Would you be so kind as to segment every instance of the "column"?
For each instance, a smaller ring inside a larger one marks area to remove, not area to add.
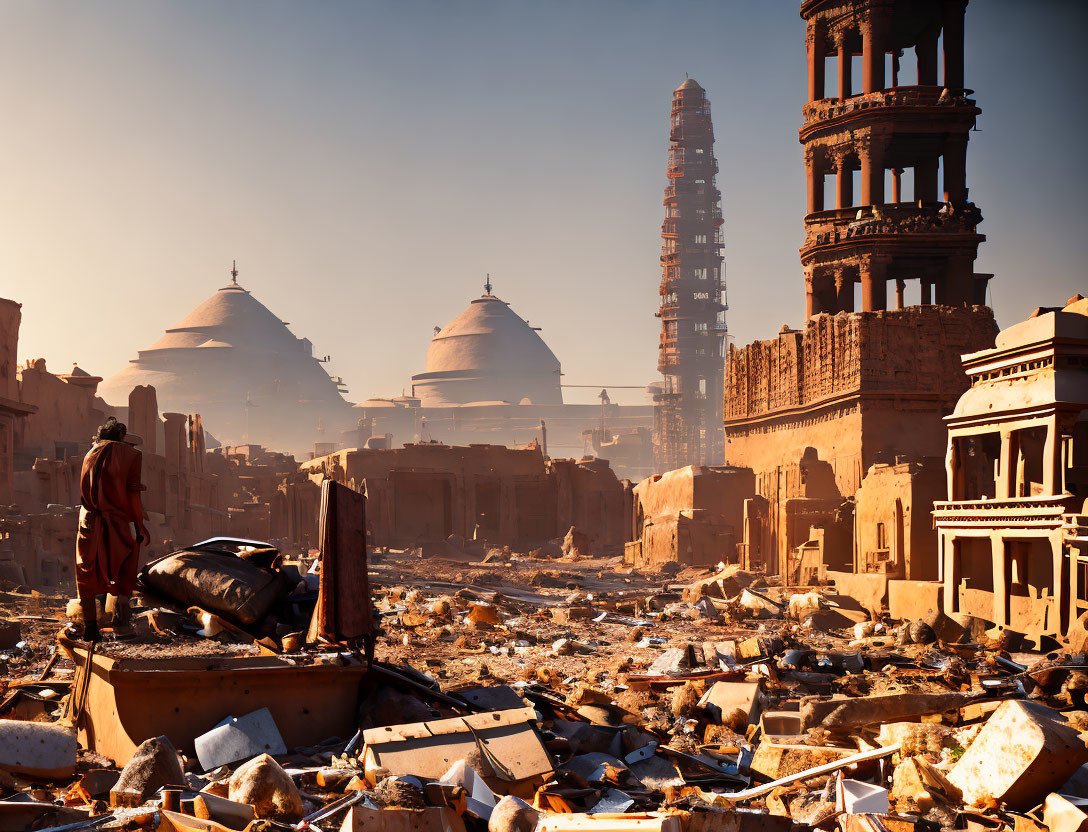
[[[884,204],[884,179],[883,150],[878,144],[877,140],[871,138],[860,145],[859,152],[861,163],[861,204],[865,205]]]
[[[1047,432],[1043,452],[1043,489],[1045,494],[1052,495],[1061,493],[1062,476],[1061,463],[1061,439],[1058,420],[1056,416],[1047,420],[1046,428]]]
[[[1001,499],[1014,498],[1018,496],[1019,452],[1010,429],[1000,431],[999,473],[998,480],[995,486],[995,499]]]
[[[905,280],[902,278],[896,278],[895,282],[896,288],[896,309],[904,309],[905,291]]]
[[[964,85],[964,17],[966,4],[965,0],[944,0],[942,17],[943,25],[944,60],[944,87],[954,90],[962,89]]]
[[[809,21],[806,40],[808,56],[808,101],[812,102],[824,98],[825,84],[826,29],[820,21],[814,19]]]
[[[992,583],[994,590],[994,621],[999,624],[1009,625],[1009,598],[1006,577],[1007,568],[1005,547],[1004,542],[999,533],[993,533],[988,537],[991,544],[992,572]]]
[[[838,269],[835,273],[835,283],[836,303],[837,311],[852,312],[854,308],[854,283],[853,276],[845,269]]]
[[[808,187],[808,214],[824,210],[824,185],[822,161],[815,152],[807,152],[806,157],[806,168]]]
[[[841,209],[852,207],[853,203],[853,187],[852,168],[846,153],[841,153],[836,158],[836,169],[837,175],[836,186],[836,207]]]
[[[903,169],[901,168],[893,168],[893,197],[892,202],[897,204],[902,201],[901,180]]]
[[[914,168],[914,199],[929,203],[938,202],[938,183],[939,159],[935,157],[918,161]]]
[[[920,281],[921,295],[920,305],[932,305],[933,289],[933,283],[927,278],[923,277]]]
[[[939,25],[932,24],[924,29],[920,35],[916,47],[916,52],[918,68],[917,84],[921,86],[936,86],[938,82],[938,47]]]
[[[844,100],[852,95],[851,87],[852,83],[852,54],[847,45],[849,31],[841,29],[835,33],[835,43],[837,51],[838,94],[839,100]]]
[[[811,272],[807,272],[805,276],[806,306],[806,318],[810,318],[817,314],[816,300],[813,283],[813,276]]]
[[[862,54],[863,74],[863,90],[866,94],[884,90],[885,84],[885,55],[887,51],[887,38],[888,20],[883,17],[871,17],[860,25],[863,44]]]
[[[967,136],[963,134],[949,135],[945,142],[944,157],[944,200],[956,206],[963,206],[967,200],[966,173],[966,162]]]
[[[943,303],[952,306],[967,306],[972,304],[974,299],[973,280],[974,258],[970,255],[955,255],[948,258],[945,282],[945,289]]]
[[[860,265],[860,272],[862,288],[862,311],[879,311],[887,308],[887,262],[874,258],[868,258]]]

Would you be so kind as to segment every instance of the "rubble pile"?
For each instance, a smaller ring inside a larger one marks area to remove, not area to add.
[[[1063,832],[1088,824],[1088,681],[1086,657],[1066,651],[1027,653],[1023,637],[969,617],[934,614],[921,621],[878,620],[830,587],[794,589],[733,566],[640,574],[605,561],[556,562],[497,550],[476,564],[391,553],[372,560],[369,577],[379,633],[368,661],[366,646],[305,640],[283,609],[303,618],[315,601],[307,564],[284,565],[273,551],[257,549],[234,564],[223,551],[174,553],[166,582],[146,569],[147,592],[135,600],[134,626],[92,646],[64,631],[63,599],[5,592],[4,682],[0,714],[0,829],[364,829],[514,832],[649,828],[680,832],[759,825],[876,830],[1042,828]],[[217,606],[226,593],[241,612]],[[224,616],[191,604],[197,596]]]

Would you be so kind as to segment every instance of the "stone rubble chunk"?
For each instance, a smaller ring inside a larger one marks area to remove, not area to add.
[[[228,798],[232,801],[252,805],[258,818],[286,821],[299,820],[304,812],[301,796],[292,779],[274,759],[265,753],[240,766],[230,778]]]
[[[1038,703],[1015,700],[1003,703],[992,715],[971,745],[949,773],[949,781],[962,790],[964,803],[981,807],[992,801],[1005,802],[1012,810],[1025,811],[1039,804],[1050,792],[1059,787],[1082,765],[1088,762],[1088,750],[1083,739],[1062,718],[1058,712]]]
[[[171,741],[165,735],[144,740],[136,749],[111,791],[112,802],[116,805],[138,805],[146,801],[164,786],[180,786],[186,783],[181,761]]]

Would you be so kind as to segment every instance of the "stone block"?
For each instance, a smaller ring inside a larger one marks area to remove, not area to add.
[[[1082,765],[1088,762],[1088,749],[1076,731],[1064,721],[1059,713],[1040,704],[1021,701],[1008,701],[996,710],[949,774],[949,780],[963,792],[964,801],[969,805],[983,805],[992,800],[1004,802],[1013,810],[1025,811],[1039,804],[1050,792],[1059,787]]]

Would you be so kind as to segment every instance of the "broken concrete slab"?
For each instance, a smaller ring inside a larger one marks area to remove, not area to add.
[[[988,720],[973,742],[949,773],[949,780],[962,791],[964,801],[970,805],[985,805],[991,800],[1005,802],[1011,809],[1025,811],[1037,805],[1053,790],[1059,787],[1082,765],[1088,762],[1088,749],[1076,730],[1066,723],[1059,712],[1037,703],[1014,700],[1003,703]]]
[[[264,752],[274,756],[285,754],[287,749],[270,711],[265,707],[240,717],[228,717],[208,732],[196,738],[194,744],[198,760],[204,771],[209,771],[215,768],[242,760],[247,760]]]
[[[75,732],[61,725],[17,720],[0,719],[0,769],[12,772],[47,778],[58,778],[70,776],[75,772],[77,752]]]
[[[698,706],[704,709],[719,724],[729,725],[743,734],[743,728],[734,727],[739,723],[746,725],[752,723],[758,714],[760,682],[740,682],[720,681],[714,683],[698,701]]]
[[[552,771],[551,759],[531,724],[537,716],[533,708],[526,707],[432,721],[369,729],[363,732],[365,772],[372,783],[378,769],[393,775],[403,774],[431,778],[442,777],[453,763],[473,755],[482,757],[494,772],[484,777],[492,790],[502,794],[510,793],[529,798],[544,776]]]

